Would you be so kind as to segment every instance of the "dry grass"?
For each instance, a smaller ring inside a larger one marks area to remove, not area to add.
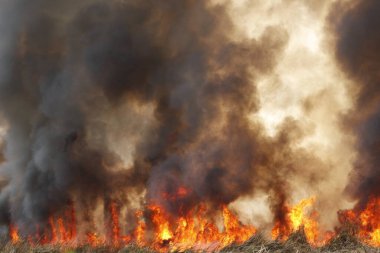
[[[337,253],[369,253],[376,252],[380,253],[380,248],[375,248],[365,245],[360,242],[353,236],[348,233],[344,232],[341,233],[328,244],[323,247],[317,248],[313,248],[307,243],[305,235],[301,232],[298,232],[291,235],[287,241],[283,243],[276,241],[266,241],[261,235],[257,235],[252,238],[244,244],[239,246],[230,246],[222,250],[224,252],[235,252],[276,253],[328,253],[332,252]]]
[[[127,253],[131,252],[136,253],[153,253],[153,251],[148,249],[139,247],[132,245],[126,247],[120,248],[116,248],[108,246],[93,247],[89,246],[82,246],[73,248],[66,246],[50,245],[31,247],[26,243],[21,243],[14,245],[10,243],[7,243],[0,248],[0,252],[9,253]]]
[[[297,232],[290,236],[290,238],[285,242],[269,241],[259,234],[253,237],[242,245],[231,245],[221,250],[222,253],[232,252],[233,253],[245,252],[254,253],[328,253],[332,252],[341,253],[369,253],[376,252],[380,253],[380,248],[374,248],[363,244],[348,232],[342,232],[327,245],[320,248],[313,248],[308,244],[304,235],[302,232]],[[97,247],[84,246],[73,248],[66,246],[59,247],[61,246],[54,245],[31,247],[26,243],[20,243],[16,245],[3,241],[0,246],[0,252],[9,253],[126,253],[130,252],[137,253],[153,253],[153,251],[147,248],[143,248],[132,245],[121,248],[115,248],[107,246]],[[186,250],[190,253],[193,250]]]

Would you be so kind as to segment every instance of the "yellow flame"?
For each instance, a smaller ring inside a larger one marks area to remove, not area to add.
[[[315,197],[310,197],[312,198],[305,199],[300,202],[292,208],[289,214],[289,217],[291,221],[293,229],[295,231],[299,229],[301,225],[305,224],[309,219],[305,216],[307,207],[312,207],[315,202]]]

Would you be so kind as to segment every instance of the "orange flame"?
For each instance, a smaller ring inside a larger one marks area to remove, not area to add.
[[[256,233],[256,229],[252,226],[247,226],[241,225],[238,219],[227,207],[228,206],[223,206],[223,218],[225,230],[224,240],[223,238],[224,245],[227,245],[234,242],[241,243],[242,243],[248,239],[253,235]]]
[[[76,216],[74,206],[73,202],[72,204],[71,202],[70,207],[68,213],[66,214],[69,218],[70,216],[70,225],[69,223],[70,231],[70,240],[74,240],[76,237],[77,232],[76,231]]]
[[[57,234],[55,224],[53,217],[49,217],[49,223],[51,230],[51,243],[53,243],[57,242]]]
[[[110,244],[117,247],[134,242],[140,246],[149,246],[159,251],[176,250],[185,250],[191,248],[196,248],[200,250],[216,250],[232,243],[242,243],[256,233],[256,229],[252,226],[245,225],[241,224],[236,215],[229,210],[227,206],[222,206],[219,212],[220,216],[214,216],[215,212],[209,212],[207,204],[201,204],[180,217],[174,217],[161,206],[154,204],[147,207],[151,212],[149,217],[144,217],[142,211],[136,211],[137,225],[129,234],[122,234],[122,229],[120,225],[120,218],[119,207],[112,201],[107,209],[110,218],[105,226],[111,228],[111,233],[109,238],[92,230],[88,231],[83,238],[79,239],[76,228],[77,227],[74,208],[72,204],[66,212],[62,212],[63,216],[51,215],[48,220],[48,226],[42,229],[42,234],[38,225],[36,228],[37,231],[35,235],[28,235],[27,240],[31,245],[44,244],[62,244],[79,245],[88,244],[94,247],[101,245]],[[20,240],[16,226],[10,226],[9,231],[9,236],[14,244]],[[147,233],[147,225],[144,220],[149,218],[153,227],[154,234]],[[220,217],[222,227],[218,227],[218,221]]]
[[[339,214],[339,218],[341,223],[346,223],[354,225],[358,231],[357,231],[359,239],[368,244],[375,247],[380,247],[380,198],[371,197],[368,202],[365,208],[361,211],[349,210],[341,211]]]
[[[20,240],[20,237],[19,236],[17,227],[14,225],[10,225],[9,228],[9,234],[11,241],[13,244],[17,244]]]
[[[57,220],[58,226],[59,235],[60,239],[59,241],[62,243],[66,242],[69,238],[65,228],[63,219],[62,218],[58,218]]]
[[[310,208],[311,209],[315,203],[316,199],[315,197],[309,197],[311,198],[301,200],[299,203],[292,207],[285,206],[286,214],[285,221],[282,223],[277,220],[272,230],[272,238],[274,239],[287,240],[290,234],[303,229],[307,240],[311,245],[315,246],[319,246],[324,244],[333,237],[332,232],[328,231],[322,236],[319,230],[318,222],[317,221],[318,217],[318,213],[316,211],[310,212]]]
[[[179,186],[174,193],[171,193],[163,192],[161,195],[163,199],[174,201],[179,199],[184,198],[190,194],[191,192],[190,190],[182,186]]]
[[[171,229],[168,216],[161,207],[154,205],[149,207],[153,211],[152,220],[156,228],[155,248],[159,250],[168,246],[172,247],[172,249],[182,250],[197,246],[201,249],[205,249],[213,244],[217,248],[221,248],[232,243],[242,243],[248,239],[256,233],[256,229],[252,226],[242,225],[234,214],[225,206],[222,207],[221,212],[223,220],[224,229],[220,231],[215,223],[206,218],[206,205],[200,205],[195,211],[195,213],[191,211],[186,214],[188,215],[177,218],[173,224],[175,224],[175,229]]]
[[[169,224],[168,218],[164,211],[160,206],[156,205],[152,205],[148,208],[153,212],[152,217],[152,221],[155,227],[155,243],[161,245],[166,242],[172,239],[173,235],[170,229]]]
[[[143,212],[141,211],[137,211],[136,213],[136,217],[138,221],[138,222],[133,234],[135,238],[136,244],[139,246],[143,246],[146,244],[145,239],[145,235],[146,225],[144,221],[142,220]]]
[[[112,239],[114,244],[117,245],[119,244],[120,231],[119,220],[119,215],[117,206],[115,202],[111,202],[110,208],[112,228]]]
[[[102,238],[95,233],[93,232],[88,232],[87,235],[87,243],[92,246],[95,247],[101,245],[103,245],[105,242],[104,238]]]
[[[103,227],[111,229],[108,237],[98,233],[98,231],[87,231],[84,237],[78,237],[76,216],[74,205],[70,204],[66,212],[61,212],[62,216],[52,215],[48,218],[47,227],[40,228],[37,224],[35,235],[26,235],[25,239],[30,245],[45,244],[62,244],[79,245],[88,244],[94,246],[109,244],[118,247],[133,242],[140,246],[149,246],[159,251],[176,250],[182,251],[191,248],[202,251],[217,250],[233,243],[242,243],[256,233],[255,227],[242,224],[234,213],[226,206],[221,206],[219,212],[211,211],[206,203],[201,203],[196,207],[179,216],[170,214],[161,206],[154,204],[147,207],[151,215],[145,218],[141,210],[135,213],[137,222],[135,228],[129,233],[123,234],[124,229],[120,226],[120,207],[112,201],[107,209],[110,218]],[[312,209],[316,201],[315,197],[302,200],[294,206],[284,205],[282,211],[284,215],[282,220],[277,220],[272,230],[272,239],[287,240],[290,234],[302,229],[308,242],[313,246],[322,246],[336,234],[328,231],[321,233],[318,222],[318,213]],[[339,211],[339,222],[353,224],[358,238],[371,246],[380,247],[380,198],[371,197],[363,210],[349,210]],[[12,243],[19,243],[22,239],[19,234],[18,227],[11,223],[9,227],[9,237]],[[189,194],[188,189],[179,187],[175,194],[177,198]],[[153,235],[149,232],[151,223],[153,227]],[[146,223],[146,219],[152,222]]]

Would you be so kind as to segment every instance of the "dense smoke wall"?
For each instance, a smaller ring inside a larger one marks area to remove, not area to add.
[[[379,98],[380,92],[379,86],[380,78],[380,64],[378,51],[380,48],[380,27],[379,29],[380,18],[378,14],[380,10],[380,2],[373,0],[367,1],[353,1],[348,5],[339,4],[332,11],[334,17],[333,21],[336,37],[336,57],[342,69],[348,77],[352,79],[353,83],[349,88],[354,101],[355,101],[353,110],[345,117],[345,123],[349,131],[357,137],[357,141],[356,148],[358,153],[354,171],[351,176],[352,180],[348,187],[348,191],[356,198],[360,199],[360,204],[365,204],[369,196],[379,196],[380,190],[378,183],[380,179],[379,161],[380,121],[380,102]]]
[[[344,107],[339,100],[340,86],[328,87],[336,82],[334,71],[324,71],[330,61],[316,56],[320,46],[316,43],[307,43],[297,40],[304,37],[303,30],[293,31],[293,25],[283,25],[283,17],[298,17],[297,12],[323,17],[328,5],[317,1],[282,1],[265,12],[261,10],[269,1],[250,1],[244,9],[254,10],[250,17],[276,17],[276,22],[255,21],[250,29],[258,34],[248,36],[237,29],[230,3],[188,0],[146,1],[124,0],[58,0],[0,1],[0,123],[6,130],[3,149],[4,161],[0,167],[2,186],[0,196],[0,223],[15,223],[24,234],[47,222],[48,217],[75,203],[80,222],[91,223],[91,211],[115,201],[128,209],[152,203],[160,204],[175,217],[202,202],[217,206],[231,203],[243,197],[264,193],[274,220],[284,220],[284,205],[301,198],[292,196],[295,190],[302,192],[301,197],[318,194],[321,210],[337,210],[342,200],[340,188],[346,183],[340,172],[346,172],[350,162],[341,163],[341,159],[351,152],[335,124],[337,116]],[[301,108],[298,116],[288,113],[268,132],[268,123],[259,116],[269,105],[278,101],[281,108],[297,100]],[[337,55],[343,66],[355,78],[361,77],[345,52],[344,35],[353,31],[346,31],[343,24],[356,21],[356,17],[340,22],[337,31],[343,35],[338,39]],[[293,86],[285,75],[300,76],[299,68],[311,73],[314,78],[300,79],[298,86]],[[332,145],[314,144],[312,138],[324,135]],[[358,105],[372,115],[366,104],[369,100],[364,98]],[[288,58],[309,59],[304,62],[287,62]],[[173,198],[184,187],[186,194]],[[264,92],[276,94],[263,100]],[[312,21],[297,18],[295,24]],[[313,42],[318,36],[306,33]],[[366,151],[364,140],[359,149]],[[367,122],[355,117],[354,122]],[[309,91],[311,86],[323,88]],[[321,73],[331,78],[321,79]],[[292,32],[302,32],[295,37]],[[262,86],[262,80],[269,82]]]
[[[63,1],[42,1],[5,3],[12,14],[12,24],[1,28],[7,31],[4,41],[9,43],[7,49],[7,67],[2,70],[0,93],[1,113],[8,127],[5,139],[5,162],[1,168],[2,175],[8,182],[1,192],[0,199],[1,221],[7,223],[12,221],[25,230],[45,221],[49,215],[60,210],[75,198],[87,208],[98,199],[120,198],[126,200],[129,193],[146,191],[148,201],[161,204],[177,214],[179,205],[189,207],[200,201],[207,201],[214,204],[229,203],[242,195],[252,193],[259,168],[269,169],[271,143],[262,136],[260,126],[249,121],[248,114],[257,110],[258,105],[255,93],[255,76],[271,71],[276,62],[276,58],[286,42],[286,33],[273,29],[265,33],[260,40],[232,39],[233,26],[222,6],[215,6],[203,1]],[[122,158],[109,147],[110,129],[124,132],[125,142],[134,142],[131,166],[123,168]],[[163,199],[161,193],[175,193],[180,185],[188,188],[191,194],[178,203]],[[145,105],[146,115],[139,113]],[[120,108],[127,111],[120,116]],[[282,144],[288,140],[281,138]]]

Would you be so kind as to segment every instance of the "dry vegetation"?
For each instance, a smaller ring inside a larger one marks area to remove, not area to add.
[[[248,241],[244,244],[239,246],[231,246],[226,248],[221,251],[226,252],[250,252],[265,253],[269,252],[282,253],[327,253],[331,252],[342,253],[357,252],[355,253],[380,252],[380,249],[373,248],[363,244],[354,237],[346,233],[342,233],[331,241],[330,243],[323,247],[318,248],[314,248],[310,246],[307,242],[305,237],[303,233],[298,232],[291,235],[287,241],[283,243],[275,241],[268,241],[264,239],[259,235],[255,236]]]
[[[344,232],[339,235],[335,238],[326,246],[319,248],[313,248],[308,244],[304,235],[301,231],[293,234],[286,242],[270,241],[266,240],[260,234],[253,237],[245,243],[241,245],[232,245],[221,250],[220,252],[225,253],[230,252],[275,253],[327,253],[331,252],[342,253],[365,253],[380,252],[380,248],[375,248],[365,245],[360,242],[353,236],[348,233]],[[138,253],[150,253],[155,252],[147,248],[143,248],[132,245],[121,248],[115,248],[107,246],[96,247],[86,246],[71,248],[67,246],[58,246],[54,245],[30,247],[27,243],[21,243],[14,245],[3,240],[0,250],[5,253],[58,253],[125,253],[129,252]],[[193,252],[193,250],[187,250],[188,253]]]

